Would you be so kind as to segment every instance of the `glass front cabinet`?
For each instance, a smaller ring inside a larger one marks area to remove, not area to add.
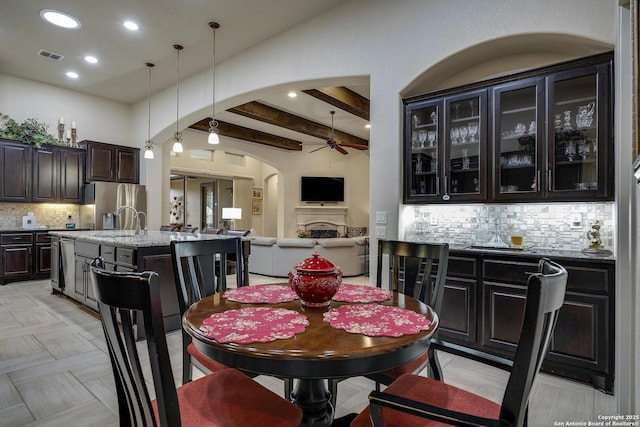
[[[613,148],[611,83],[612,59],[610,53],[491,81],[486,85],[476,84],[471,87],[405,100],[405,152],[404,203],[440,203],[484,201],[532,201],[555,200],[570,201],[613,200]]]
[[[417,202],[430,201],[485,200],[487,191],[486,180],[486,100],[486,90],[441,98],[406,106],[405,115],[405,200],[412,200]]]

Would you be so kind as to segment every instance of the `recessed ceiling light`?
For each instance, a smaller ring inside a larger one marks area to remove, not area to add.
[[[132,21],[125,21],[123,24],[125,28],[131,31],[138,31],[139,29],[139,28],[138,24]]]
[[[98,62],[98,59],[96,57],[89,55],[88,55],[84,57],[84,60],[89,63],[94,64]]]
[[[291,91],[288,93],[288,97],[293,98],[297,97],[297,93],[295,91]]]
[[[72,29],[77,29],[81,27],[80,21],[76,18],[66,13],[59,11],[51,9],[44,9],[40,11],[40,15],[43,19],[52,24],[63,28]]]
[[[74,79],[77,79],[79,76],[76,72],[70,71],[66,73],[67,77]]]
[[[365,124],[365,128],[368,129],[372,128],[371,127],[371,125],[369,124]]]

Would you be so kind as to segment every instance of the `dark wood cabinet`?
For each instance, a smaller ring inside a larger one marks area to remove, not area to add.
[[[48,275],[52,270],[53,257],[52,248],[52,236],[47,232],[35,232],[35,261],[34,274],[39,275]]]
[[[59,178],[60,192],[59,201],[67,203],[82,203],[83,199],[83,191],[85,160],[85,154],[84,150],[65,148],[60,148],[59,153],[60,157],[59,162]]]
[[[82,203],[82,190],[84,171],[84,150],[62,147],[51,146],[33,150],[32,202],[51,202]]]
[[[17,142],[13,142],[6,140],[0,140],[0,201],[7,202],[27,202],[31,201],[31,146]]]
[[[576,201],[613,200],[613,65],[611,53],[594,56],[434,93],[404,99],[404,203],[497,202],[558,200]]]
[[[471,256],[469,252],[452,250],[442,308],[440,333],[440,338],[511,359],[516,349],[524,312],[528,276],[537,269],[538,256],[478,254]],[[589,383],[606,392],[613,392],[614,370],[615,262],[605,260],[573,258],[553,258],[567,269],[569,273],[564,305],[561,310],[550,348],[542,367],[543,371]]]
[[[130,183],[139,183],[139,149],[137,148],[120,146],[92,141],[84,141],[80,143],[86,147],[87,156],[86,163],[86,178],[88,182],[95,181],[104,181]]]
[[[0,234],[0,283],[5,284],[10,280],[17,280],[31,277],[33,269],[33,233],[27,232],[8,232]]]
[[[439,336],[444,339],[453,339],[459,342],[470,343],[475,343],[477,339],[477,291],[478,287],[477,276],[477,260],[473,258],[450,256],[448,264],[448,272],[443,295],[442,312],[439,318]]]

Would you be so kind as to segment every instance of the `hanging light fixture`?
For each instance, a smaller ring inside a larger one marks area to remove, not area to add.
[[[150,137],[151,102],[150,98],[151,90],[151,69],[155,64],[147,62],[145,65],[148,67],[148,121],[147,138],[145,142],[145,146],[144,157],[146,159],[154,159],[153,148],[153,142]]]
[[[215,118],[215,44],[215,37],[216,29],[220,28],[220,25],[216,22],[209,22],[209,26],[213,29],[213,39],[212,62],[213,60],[212,69],[212,118],[209,124],[209,130],[208,143],[214,145],[219,144],[218,124]]]
[[[177,70],[176,99],[176,130],[174,134],[172,152],[179,153],[183,152],[182,138],[182,134],[179,130],[179,86],[180,64],[180,52],[183,48],[183,46],[177,44],[172,46],[177,50]]]

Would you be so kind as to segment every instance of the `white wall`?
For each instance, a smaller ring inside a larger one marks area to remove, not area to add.
[[[284,86],[288,88],[307,88],[336,83],[370,84],[371,116],[370,151],[365,154],[369,165],[371,228],[377,211],[388,212],[388,237],[397,237],[401,195],[401,96],[420,86],[416,81],[435,80],[433,84],[441,85],[541,65],[536,54],[540,53],[546,58],[569,58],[612,49],[616,44],[617,1],[589,0],[402,0],[353,0],[270,39],[216,66],[216,111],[259,97],[261,92]],[[32,102],[42,94],[38,84],[24,82],[20,91],[9,88],[5,76],[0,82],[0,110],[18,118],[25,110],[38,118],[54,122],[59,115],[78,116],[80,136],[84,138],[84,120],[96,127],[88,134],[106,142],[120,142],[120,135],[128,136],[130,141],[144,141],[146,134],[146,99],[132,107],[111,105],[107,101],[75,96],[67,91],[48,89],[47,102]],[[210,71],[206,70],[181,82],[181,123],[192,123],[207,116],[210,108],[201,88],[209,87]],[[156,150],[156,161],[143,164],[143,181],[148,184],[148,209],[152,212],[162,212],[162,201],[168,193],[168,149]],[[152,101],[152,133],[155,143],[165,143],[171,139],[175,117],[173,88],[154,94]],[[233,140],[233,149],[248,152],[271,165],[286,163],[291,174],[298,172],[295,155]],[[289,194],[297,192],[296,184],[286,176],[278,181],[278,211],[278,230],[289,229],[291,218],[285,217],[293,203]],[[327,160],[322,166],[316,163],[318,172],[330,168],[345,168],[340,159]],[[63,93],[71,96],[75,102],[62,101],[70,113],[62,112],[54,104],[64,98]],[[348,200],[350,215],[359,215],[361,202]],[[619,407],[619,413],[637,413],[628,401]],[[619,366],[617,378],[628,374],[633,366]],[[620,235],[628,232],[628,223],[620,223]],[[150,219],[150,228],[159,225],[158,218]],[[621,389],[619,395],[629,395],[630,389]],[[370,256],[375,261],[375,245]],[[22,98],[15,105],[11,98]],[[359,162],[355,155],[350,161]],[[80,116],[83,111],[91,117]]]

